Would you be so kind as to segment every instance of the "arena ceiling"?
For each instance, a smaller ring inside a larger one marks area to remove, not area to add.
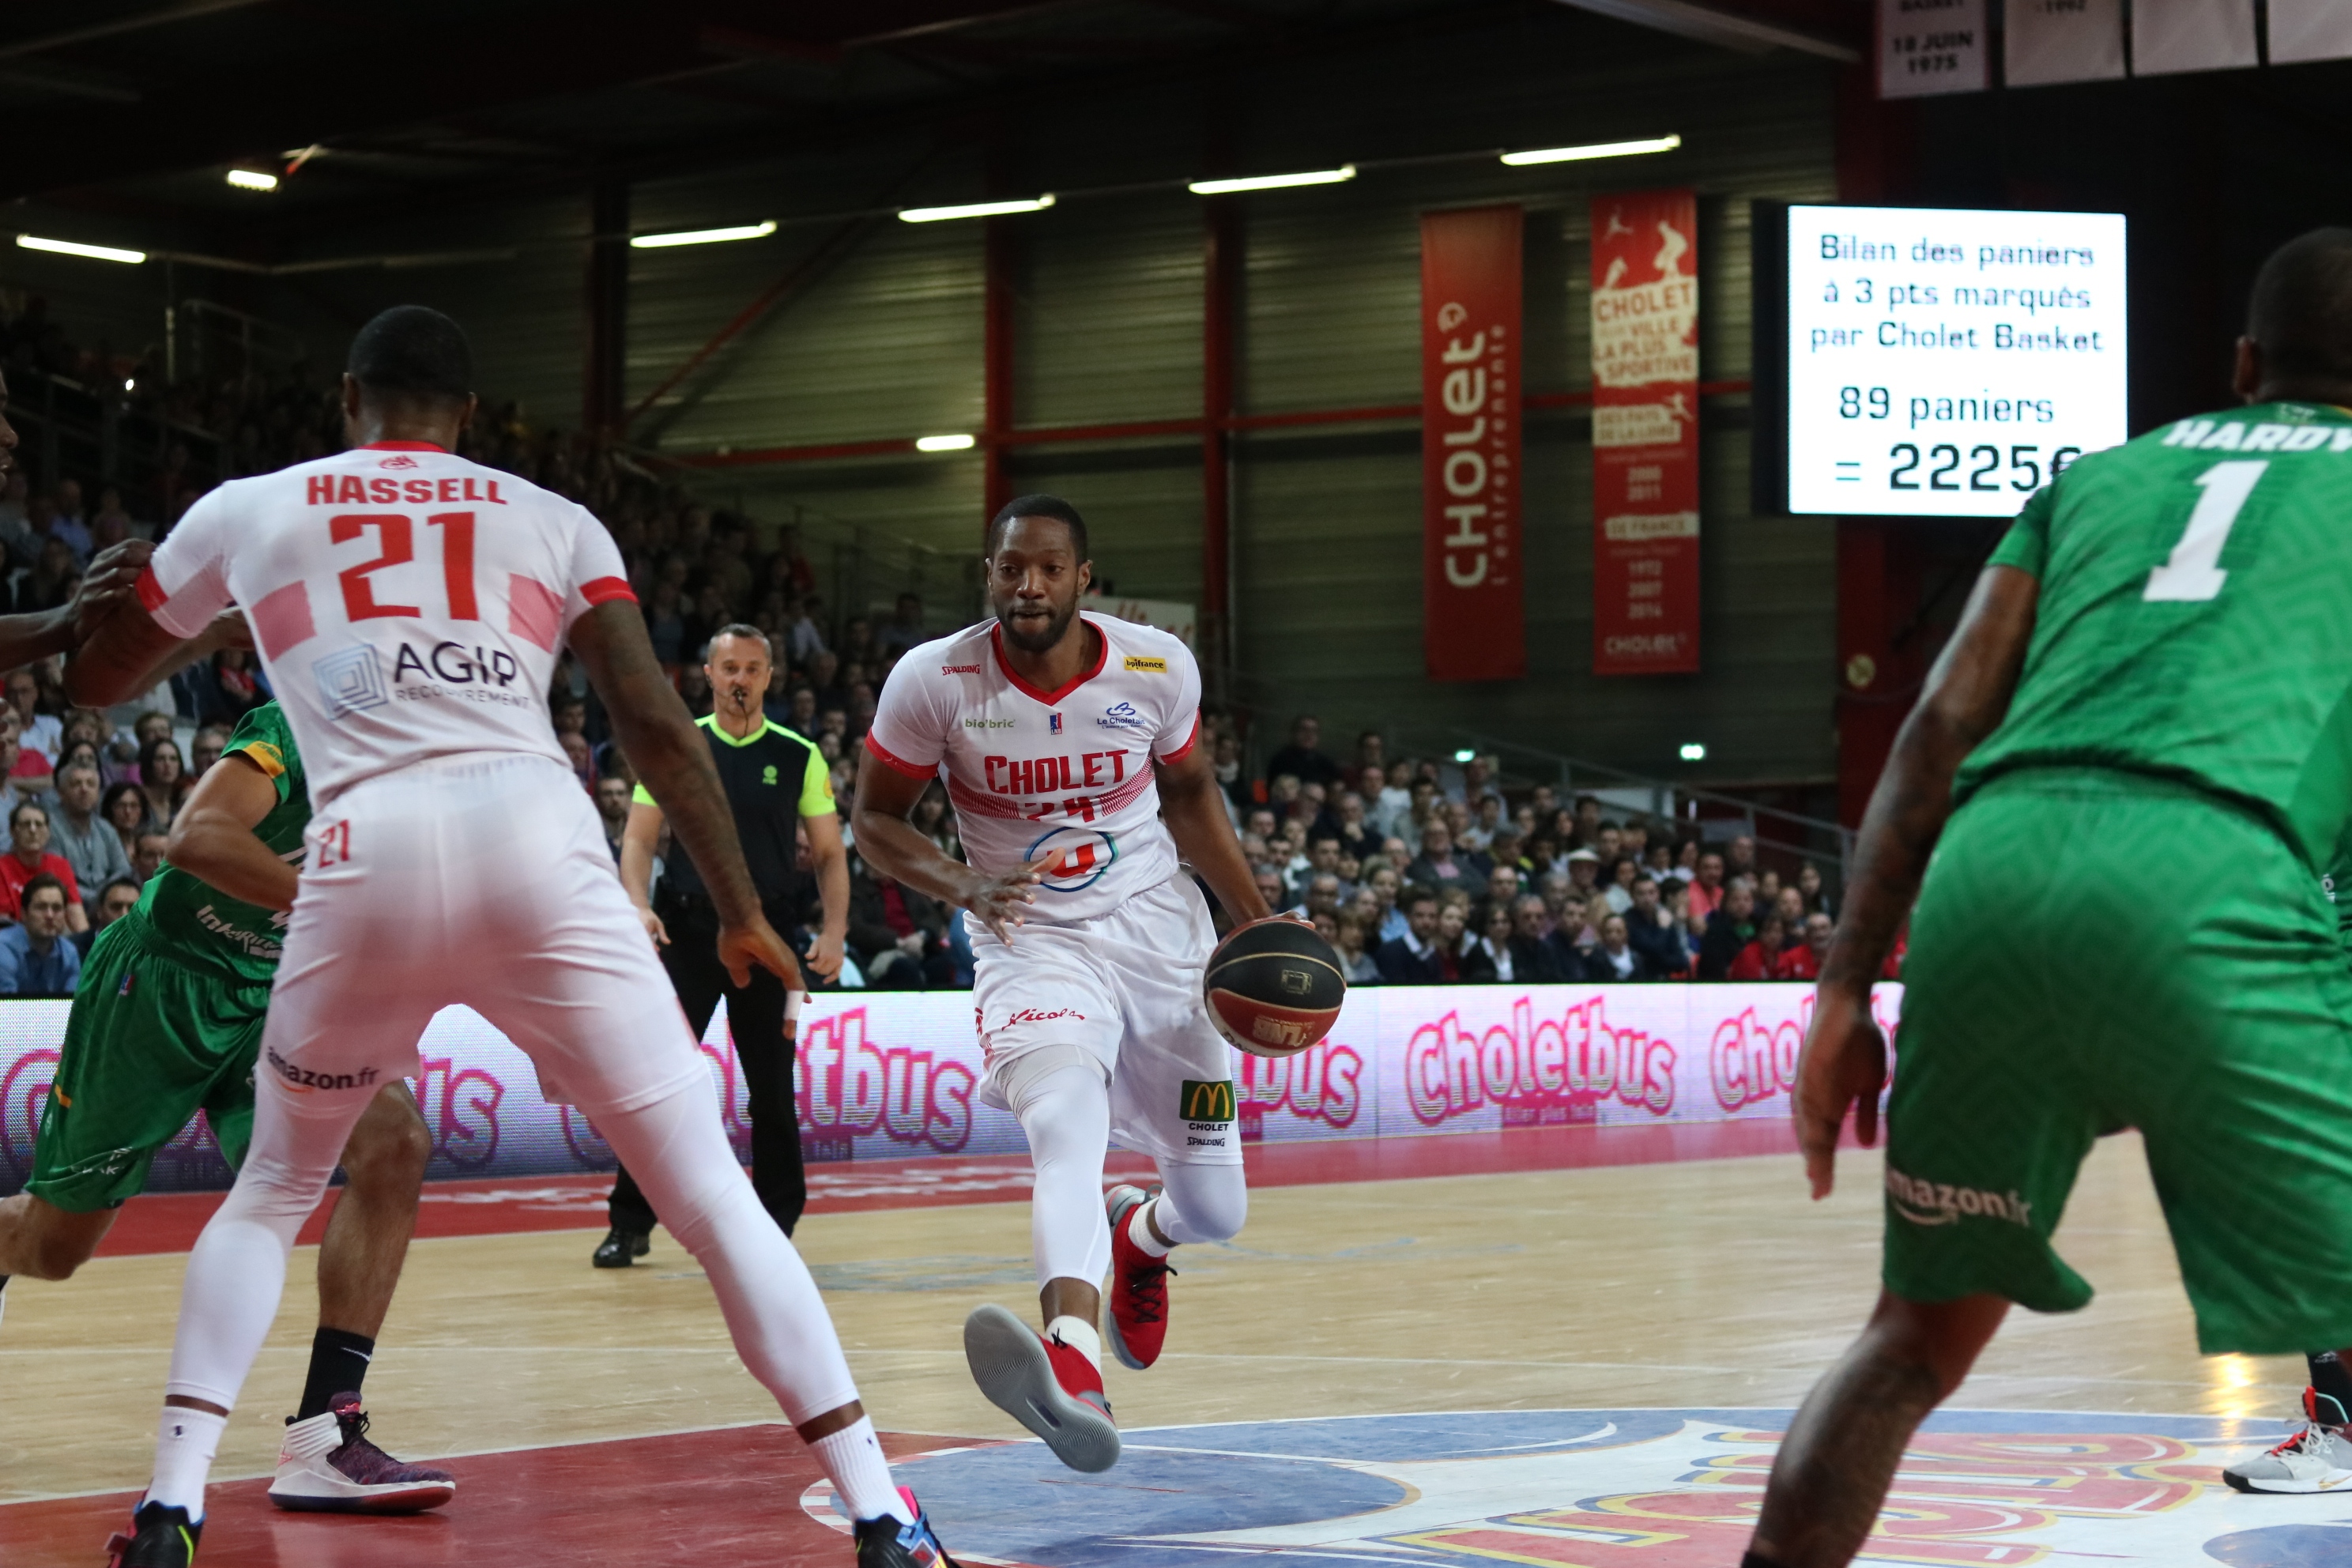
[[[1590,27],[1570,6],[1739,49],[1792,47],[1851,58],[1868,39],[1867,0],[16,0],[0,23],[0,199],[169,217],[214,232],[221,253],[262,258],[318,226],[394,198],[425,206],[607,178],[644,178],[872,135],[918,121],[948,126],[1063,87],[1211,75],[1257,60],[1410,44],[1418,36],[1536,14]],[[284,184],[266,209],[224,182],[231,166],[279,174]]]

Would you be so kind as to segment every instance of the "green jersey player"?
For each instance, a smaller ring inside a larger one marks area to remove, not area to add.
[[[143,1190],[153,1157],[202,1110],[230,1164],[242,1164],[254,1125],[254,1070],[310,811],[300,759],[280,710],[273,701],[247,714],[173,822],[165,862],[131,911],[100,933],[86,963],[35,1143],[33,1173],[23,1194],[0,1201],[0,1274],[64,1280],[92,1255],[126,1199]],[[342,1162],[349,1179],[323,1239],[319,1271],[320,1318],[302,1403],[289,1426],[271,1499],[282,1507],[316,1511],[403,1512],[440,1505],[455,1492],[446,1473],[399,1464],[366,1440],[360,1389],[405,1254],[432,1141],[405,1082],[384,1087],[352,1133]]]
[[[2321,879],[2352,820],[2352,230],[2332,228],[2282,247],[2258,276],[2234,384],[2249,407],[2176,423],[2077,463],[2031,501],[1992,558],[1890,758],[1862,828],[1853,884],[1798,1070],[1794,1114],[1816,1197],[1829,1191],[1838,1129],[1850,1105],[1868,1142],[1886,1061],[1867,994],[1914,896],[1901,1055],[1888,1113],[1883,1295],[1864,1333],[1808,1398],[1775,1461],[1748,1568],[1835,1568],[1860,1550],[1915,1426],[1963,1377],[2013,1302],[2043,1311],[2079,1309],[2092,1289],[2050,1245],[2081,1161],[2101,1131],[2139,1128],[2205,1352],[2264,1354],[2352,1345],[2352,981]]]

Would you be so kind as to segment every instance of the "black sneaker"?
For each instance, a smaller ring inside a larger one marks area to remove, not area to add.
[[[888,1514],[874,1520],[856,1521],[852,1527],[857,1552],[857,1568],[960,1568],[940,1540],[909,1489],[901,1488],[898,1492],[909,1510],[916,1513],[915,1523],[906,1525]]]
[[[632,1267],[635,1259],[647,1255],[650,1249],[649,1233],[614,1226],[592,1256],[592,1265],[598,1268],[617,1268]]]
[[[109,1541],[110,1568],[190,1568],[203,1528],[202,1521],[191,1522],[185,1510],[150,1501],[142,1503],[133,1513],[131,1533],[116,1533]]]

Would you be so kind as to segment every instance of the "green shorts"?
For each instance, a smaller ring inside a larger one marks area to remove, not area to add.
[[[2281,1354],[2352,1344],[2352,978],[2321,879],[2259,817],[2189,787],[2115,772],[2052,770],[1996,779],[1953,816],[1932,862],[1913,919],[1887,1141],[1884,1283],[1896,1296],[1929,1303],[1987,1291],[2042,1311],[2080,1309],[2093,1290],[2050,1247],[2080,1164],[2098,1135],[2138,1128],[2205,1352]]]
[[[271,988],[187,967],[152,950],[152,927],[136,911],[100,932],[82,970],[51,1092],[43,1109],[34,1146],[33,1173],[25,1190],[66,1211],[87,1212],[116,1205],[143,1190],[154,1155],[202,1109],[230,1165],[240,1165],[250,1140],[254,1112],[254,1074]]]

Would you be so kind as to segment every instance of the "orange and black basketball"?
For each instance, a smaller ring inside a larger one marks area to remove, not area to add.
[[[1311,925],[1277,915],[1234,929],[1216,948],[1207,963],[1203,991],[1210,1016],[1220,1033],[1237,1048],[1267,1058],[1287,1057],[1321,1041],[1339,1017],[1347,985],[1337,952]]]

